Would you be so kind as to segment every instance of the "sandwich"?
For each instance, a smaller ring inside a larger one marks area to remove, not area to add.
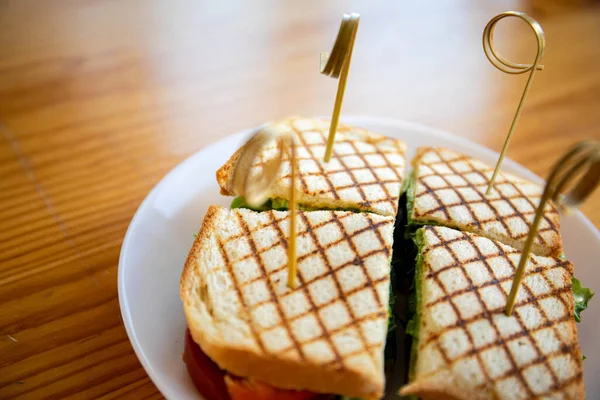
[[[323,120],[290,118],[275,125],[295,134],[298,178],[297,287],[287,287],[287,245],[289,226],[290,163],[285,154],[268,200],[259,206],[247,203],[233,178],[242,149],[238,150],[216,173],[222,195],[235,196],[230,210],[211,205],[188,257],[181,280],[181,295],[188,325],[184,358],[193,381],[204,397],[219,399],[299,399],[380,398],[385,392],[387,358],[395,351],[394,293],[408,298],[408,322],[404,330],[412,337],[408,379],[400,394],[428,398],[479,399],[583,396],[582,363],[575,324],[593,294],[573,276],[573,267],[563,254],[558,211],[554,203],[547,206],[512,317],[503,315],[507,294],[543,188],[511,174],[500,172],[491,196],[484,195],[494,168],[480,161],[442,148],[418,148],[411,179],[404,181],[406,146],[400,141],[349,126],[339,125],[331,162],[322,162],[330,123]],[[262,149],[249,174],[256,177],[279,155],[276,143]],[[409,273],[397,280],[393,275],[397,264]],[[406,236],[397,237],[406,225]]]
[[[415,313],[407,329],[414,337],[409,370],[409,383],[401,389],[401,395],[410,395],[426,399],[471,399],[584,398],[582,356],[578,341],[575,318],[576,308],[571,280],[573,273],[573,264],[562,258],[532,255],[511,317],[503,313],[521,252],[517,249],[475,234],[439,226],[424,226],[416,231],[415,240],[418,246],[417,264],[415,274]]]
[[[395,216],[399,210],[398,204],[404,181],[406,146],[402,141],[384,136],[359,128],[338,124],[332,158],[327,164],[323,161],[328,135],[329,124],[328,120],[291,118],[275,124],[277,128],[295,133],[298,168],[298,199],[299,207],[306,210],[321,210],[325,209],[369,212],[387,216]],[[272,197],[263,205],[253,207],[247,204],[234,185],[233,172],[240,154],[241,148],[217,172],[217,180],[221,189],[221,194],[228,196],[238,196],[233,200],[232,207],[245,207],[261,210],[273,209],[282,210],[287,209],[291,182],[289,159],[284,160],[278,176],[272,187]],[[278,154],[275,144],[266,146],[250,172],[255,175],[259,174],[263,165]]]
[[[423,147],[418,149],[413,162],[413,171],[407,185],[407,214],[409,228],[413,231],[423,225],[442,225],[477,234],[503,243],[517,249],[522,250],[532,221],[543,190],[541,186],[505,172],[499,172],[490,196],[485,195],[494,168],[479,160],[442,148]],[[549,203],[545,210],[532,250],[534,254],[544,256],[559,256],[563,253],[558,210],[554,204]]]
[[[199,376],[197,386],[207,397],[227,399],[263,398],[303,399],[337,396],[380,398],[385,388],[384,357],[388,325],[388,301],[390,293],[390,264],[393,243],[394,217],[347,211],[302,211],[298,212],[297,251],[297,286],[291,290],[287,285],[288,263],[286,250],[289,227],[289,212],[272,210],[258,212],[244,208],[232,209],[210,206],[187,259],[181,279],[180,290],[189,331],[187,350],[196,353],[184,355],[192,378]]]

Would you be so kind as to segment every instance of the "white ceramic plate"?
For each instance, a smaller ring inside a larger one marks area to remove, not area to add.
[[[186,324],[179,295],[179,279],[185,259],[194,240],[194,233],[198,231],[208,206],[212,204],[229,206],[231,199],[220,196],[214,173],[243,142],[254,129],[250,129],[225,138],[214,144],[199,151],[176,167],[150,192],[137,211],[129,227],[122,246],[119,264],[118,287],[121,312],[129,338],[138,357],[150,377],[165,397],[180,400],[200,398],[187,374],[182,358],[183,342]],[[439,130],[400,121],[360,117],[347,117],[344,122],[404,140],[408,145],[410,158],[417,146],[432,145],[450,148],[493,164],[497,159],[497,153],[474,143]],[[566,253],[576,266],[576,276],[586,285],[597,291],[600,272],[597,267],[600,256],[600,233],[580,212],[562,218],[562,231]],[[579,334],[583,353],[587,355],[585,363],[586,398],[600,399],[600,343],[596,335],[600,330],[600,300],[596,299],[583,314],[583,323],[579,324]],[[539,177],[511,160],[505,159],[502,169],[534,181],[542,181]]]

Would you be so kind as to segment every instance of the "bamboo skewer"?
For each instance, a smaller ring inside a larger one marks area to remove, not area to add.
[[[600,143],[593,141],[586,141],[575,146],[564,155],[555,165],[548,178],[527,237],[515,275],[507,301],[505,312],[507,316],[511,315],[514,308],[518,291],[522,282],[534,241],[546,206],[550,200],[558,204],[561,209],[568,207],[575,207],[583,202],[594,190],[600,182]],[[561,195],[562,190],[569,185],[573,187],[567,195]],[[574,183],[572,182],[577,176],[581,176],[579,180]]]
[[[509,74],[521,74],[530,72],[516,111],[492,176],[486,191],[486,195],[490,194],[513,135],[518,121],[521,115],[525,101],[532,84],[535,72],[539,70],[543,70],[544,66],[539,64],[544,53],[546,44],[544,31],[538,22],[529,16],[523,13],[514,11],[509,11],[500,14],[491,19],[484,30],[483,37],[483,45],[485,54],[491,63],[498,69]],[[514,63],[508,60],[495,50],[494,45],[494,32],[496,24],[502,19],[508,17],[517,17],[529,24],[536,36],[537,44],[537,53],[533,64],[524,64]]]
[[[353,51],[355,39],[358,28],[360,18],[360,14],[353,13],[343,15],[342,22],[335,42],[331,53],[324,52],[320,53],[320,73],[340,80],[339,81],[330,126],[326,149],[324,157],[324,162],[329,162],[331,158],[335,136],[340,115]]]

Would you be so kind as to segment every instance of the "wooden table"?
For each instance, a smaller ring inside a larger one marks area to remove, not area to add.
[[[238,130],[292,114],[308,116],[330,114],[337,81],[318,75],[318,53],[330,49],[343,12],[357,11],[362,15],[343,113],[399,118],[439,127],[498,150],[501,146],[527,77],[506,75],[495,69],[484,56],[481,46],[482,29],[493,15],[512,8],[526,11],[539,20],[547,34],[546,70],[537,74],[508,156],[544,176],[560,153],[577,141],[600,137],[600,10],[555,6],[542,9],[514,1],[464,2],[412,5],[407,2],[269,1],[256,2],[136,1],[46,0],[42,1],[2,1],[0,14],[0,398],[157,398],[161,397],[135,357],[122,324],[117,297],[117,266],[121,242],[137,206],[164,174],[198,149]],[[533,59],[533,38],[527,27],[516,21],[498,27],[498,44],[508,57],[524,61]],[[600,193],[596,193],[582,208],[595,225],[600,227]]]

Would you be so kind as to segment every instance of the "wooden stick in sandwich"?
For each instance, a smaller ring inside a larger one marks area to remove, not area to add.
[[[279,128],[274,124],[253,135],[242,148],[233,173],[233,184],[237,192],[244,196],[247,203],[252,206],[260,206],[270,197],[272,184],[277,180],[277,174],[283,162],[284,154],[288,154],[291,166],[291,179],[289,199],[290,223],[290,228],[288,244],[288,286],[293,289],[295,284],[297,262],[296,251],[296,241],[297,237],[296,220],[297,203],[296,184],[297,166],[294,142],[294,136],[291,131]],[[275,141],[276,156],[262,163],[262,168],[258,174],[252,173],[252,167],[264,148]]]
[[[324,158],[324,162],[329,162],[331,158],[335,135],[341,110],[354,44],[360,18],[360,14],[355,13],[343,15],[341,25],[334,45],[331,53],[324,52],[320,53],[320,73],[339,80],[329,132],[328,140]]]
[[[484,30],[483,37],[483,43],[484,51],[488,59],[497,69],[510,74],[522,74],[530,71],[530,73],[527,81],[514,117],[508,132],[507,136],[491,179],[487,188],[486,195],[490,195],[492,189],[497,175],[499,171],[514,132],[517,122],[520,117],[526,97],[528,93],[532,83],[534,75],[537,70],[543,70],[543,65],[539,64],[544,53],[546,44],[544,31],[538,22],[529,16],[523,13],[514,11],[509,11],[500,14],[491,19]],[[496,24],[502,19],[508,17],[517,17],[529,24],[536,36],[537,44],[537,53],[533,64],[522,64],[511,62],[498,53],[493,45],[494,31]]]
[[[584,201],[600,183],[600,143],[593,141],[586,141],[575,146],[569,151],[556,163],[547,180],[545,188],[531,225],[507,301],[505,312],[508,317],[512,314],[518,292],[532,248],[546,205],[551,200],[563,207],[575,207]],[[560,194],[568,185],[573,187],[566,197]],[[572,183],[579,175],[580,179],[574,184]]]

